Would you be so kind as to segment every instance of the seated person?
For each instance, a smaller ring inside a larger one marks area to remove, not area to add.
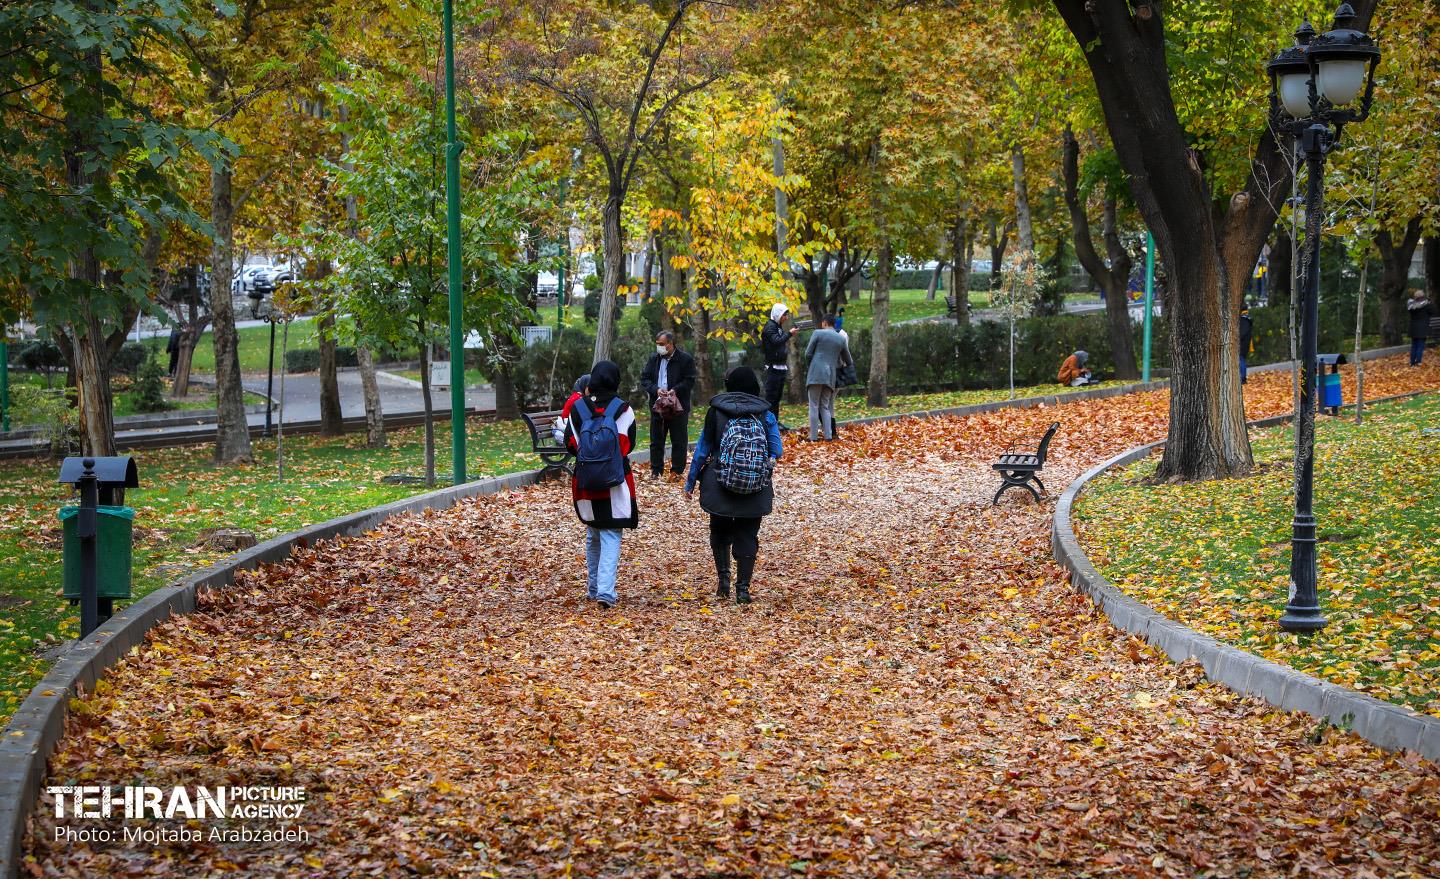
[[[1064,360],[1059,370],[1057,377],[1059,383],[1073,387],[1079,387],[1094,383],[1091,371],[1085,367],[1089,357],[1088,353],[1082,350],[1078,350]]]

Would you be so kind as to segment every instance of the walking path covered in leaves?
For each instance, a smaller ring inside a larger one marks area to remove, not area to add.
[[[1102,458],[1164,433],[1168,398],[1152,393],[1054,408],[850,428],[838,444],[792,446],[777,478],[777,514],[766,521],[753,607],[738,608],[713,598],[703,515],[673,484],[642,483],[642,530],[625,540],[620,607],[607,613],[584,601],[582,545],[565,488],[555,483],[392,522],[364,537],[310,549],[207,600],[200,613],[163,624],[150,645],[123,662],[72,722],[53,764],[53,781],[142,779],[145,784],[306,784],[309,843],[243,847],[202,843],[99,849],[51,841],[53,806],[41,804],[32,851],[42,872],[98,874],[237,870],[250,874],[559,876],[942,875],[1258,875],[1433,876],[1440,872],[1440,771],[1415,757],[1387,755],[1352,737],[1238,697],[1110,627],[1048,559],[1049,504],[987,505],[997,482],[987,464],[1010,437],[1062,420],[1045,477],[1056,489]],[[1372,394],[1440,385],[1440,369],[1409,371],[1386,362],[1366,370]],[[1247,390],[1252,417],[1289,409],[1289,375],[1255,376]]]

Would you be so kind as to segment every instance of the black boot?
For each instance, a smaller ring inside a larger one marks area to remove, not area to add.
[[[717,586],[715,594],[722,599],[730,598],[731,572],[730,550],[728,544],[712,538],[711,542],[717,575]]]
[[[755,564],[755,558],[744,558],[736,557],[736,577],[735,588],[737,604],[745,604],[752,603],[749,590]]]

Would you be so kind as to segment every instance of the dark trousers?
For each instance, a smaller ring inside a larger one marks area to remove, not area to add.
[[[679,474],[684,472],[687,457],[688,443],[688,412],[667,421],[652,412],[650,428],[650,464],[652,473],[658,475],[663,471],[667,435],[669,439],[672,472]]]
[[[1427,339],[1423,338],[1412,338],[1410,357],[1410,365],[1415,366],[1422,364],[1424,350]]]
[[[780,405],[789,376],[788,370],[781,370],[767,366],[765,376],[765,397],[778,424],[780,420]]]
[[[761,518],[736,518],[714,515],[710,515],[710,540],[712,551],[717,561],[717,568],[722,562],[728,569],[728,560],[731,554],[737,559],[755,559],[758,554],[758,533],[762,522]]]
[[[1239,358],[1240,373],[1242,384],[1247,383],[1248,377],[1248,365],[1246,355],[1242,353]]]

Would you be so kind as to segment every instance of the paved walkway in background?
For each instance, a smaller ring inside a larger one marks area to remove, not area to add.
[[[1154,392],[1052,407],[851,427],[834,443],[789,445],[776,477],[776,513],[764,521],[753,606],[739,608],[714,597],[704,513],[671,482],[641,483],[641,528],[624,536],[618,608],[604,613],[584,599],[583,538],[566,484],[553,482],[388,521],[368,535],[300,550],[291,561],[242,574],[236,588],[206,593],[198,613],[161,623],[147,644],[117,665],[51,759],[51,785],[85,777],[162,786],[222,783],[305,785],[304,842],[93,844],[57,840],[54,802],[42,797],[28,842],[45,875],[230,875],[705,876],[1434,876],[1440,868],[1440,786],[1433,763],[1380,752],[1352,736],[1238,697],[1109,625],[1049,557],[1050,503],[1032,504],[1017,492],[993,508],[992,455],[1010,438],[1061,420],[1045,476],[1059,487],[1096,462],[1165,432],[1169,394]],[[1289,376],[1259,373],[1246,389],[1251,417],[1289,408]],[[1372,366],[1376,388],[1440,382],[1438,371],[1408,371],[1394,363]]]

